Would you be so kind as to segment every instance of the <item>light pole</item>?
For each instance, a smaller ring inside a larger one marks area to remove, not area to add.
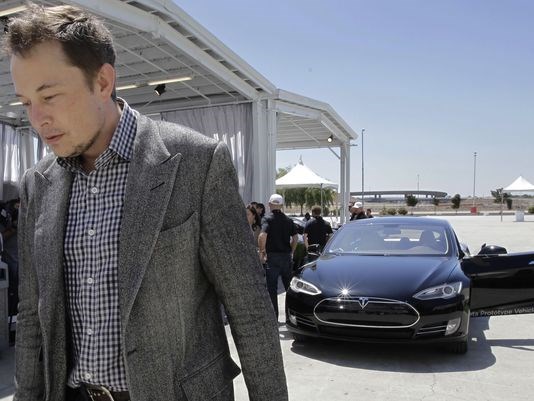
[[[362,170],[362,178],[361,176],[362,183],[361,187],[362,209],[364,206],[364,135],[365,129],[361,129],[361,150]]]
[[[473,180],[473,211],[475,211],[476,203],[475,194],[476,194],[475,190],[476,186],[476,164],[477,152],[474,152],[474,161]]]
[[[417,174],[417,197],[419,197],[420,181],[420,176],[421,175]]]

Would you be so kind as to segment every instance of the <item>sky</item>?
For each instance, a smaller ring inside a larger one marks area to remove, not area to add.
[[[236,0],[174,0],[180,7],[277,87],[330,104],[356,133],[365,128],[364,143],[365,190],[385,190],[414,189],[445,191],[451,196],[458,193],[465,198],[472,196],[490,196],[490,190],[510,185],[519,175],[534,183],[534,30],[532,26],[534,2],[527,0],[277,0],[263,1]],[[328,149],[277,151],[277,168],[292,166],[302,157],[304,163],[323,177],[339,183],[339,161]],[[362,154],[359,137],[351,148],[351,191],[361,191]]]

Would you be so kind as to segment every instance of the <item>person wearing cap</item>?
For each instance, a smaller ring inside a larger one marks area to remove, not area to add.
[[[304,243],[307,250],[310,245],[319,244],[319,250],[323,249],[328,239],[333,233],[333,231],[330,224],[323,219],[322,215],[322,207],[318,205],[312,206],[312,218],[307,223],[304,229]]]
[[[267,288],[269,293],[276,317],[278,318],[279,313],[277,295],[278,297],[278,277],[281,277],[285,289],[289,288],[291,276],[292,257],[298,242],[298,235],[295,225],[291,219],[285,215],[282,211],[284,200],[282,196],[278,194],[272,194],[269,200],[269,206],[271,213],[264,218],[262,222],[262,231],[259,236],[258,242],[259,242],[260,257],[266,264],[266,276]]]
[[[353,206],[352,206],[350,210],[351,212],[351,216],[350,221],[354,220],[363,219],[367,218],[366,214],[364,210],[361,202],[355,202]]]

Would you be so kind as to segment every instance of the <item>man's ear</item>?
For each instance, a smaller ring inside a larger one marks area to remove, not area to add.
[[[96,78],[95,91],[100,95],[102,99],[106,100],[110,98],[112,93],[115,88],[115,81],[116,77],[115,68],[108,63],[103,64],[98,73]]]

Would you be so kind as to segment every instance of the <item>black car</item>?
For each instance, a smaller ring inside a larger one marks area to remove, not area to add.
[[[465,353],[467,348],[469,320],[471,316],[494,316],[534,312],[534,253],[503,254],[505,250],[499,247],[486,247],[477,256],[471,256],[468,249],[460,244],[451,226],[447,221],[426,217],[385,217],[355,221],[346,224],[335,233],[317,260],[302,267],[294,276],[286,295],[286,324],[296,341],[303,341],[311,337],[368,342],[447,342],[454,352]]]

